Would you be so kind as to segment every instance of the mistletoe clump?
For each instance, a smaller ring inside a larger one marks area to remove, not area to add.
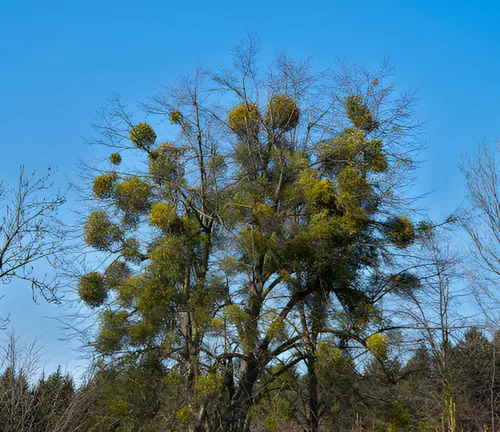
[[[113,223],[107,214],[101,210],[94,210],[89,216],[84,226],[84,237],[87,244],[101,251],[108,251],[111,246],[120,240],[121,234],[119,227]]]
[[[350,127],[352,128],[347,128],[336,138],[325,141],[320,146],[320,151],[319,156],[326,168],[338,174],[344,169],[357,163],[360,155],[366,146],[366,138],[365,131]]]
[[[373,140],[369,141],[364,153],[365,155],[365,160],[371,170],[376,173],[382,173],[387,171],[388,165],[387,158],[383,151],[383,142],[380,140]]]
[[[334,196],[334,190],[331,182],[327,179],[323,179],[321,180],[317,180],[312,187],[308,192],[308,195],[312,202],[315,206],[319,207],[330,204]]]
[[[261,117],[259,110],[256,104],[250,103],[251,104],[242,103],[241,104],[233,108],[228,118],[228,122],[232,130],[239,136],[256,136],[259,132]]]
[[[136,323],[132,325],[128,328],[128,333],[131,339],[131,343],[135,345],[142,345],[150,338],[154,335],[157,329],[152,323],[143,320]]]
[[[365,130],[351,127],[346,129],[336,138],[323,142],[320,146],[319,156],[326,168],[336,174],[338,174],[344,169],[350,166],[357,166],[365,172],[382,173],[386,171],[388,167],[387,158],[383,151],[383,142],[380,140],[368,140],[366,134]]]
[[[166,142],[159,145],[157,149],[156,149],[149,154],[149,174],[153,177],[155,181],[161,184],[167,181],[175,181],[179,178],[178,171],[178,160],[179,152],[172,143]]]
[[[128,321],[128,314],[125,310],[119,311],[114,311],[110,309],[107,309],[102,312],[101,317],[100,333],[96,343],[96,348],[99,353],[109,353],[119,349],[125,336],[127,335]]]
[[[80,299],[84,301],[87,305],[93,308],[101,306],[106,300],[108,295],[106,287],[104,283],[103,277],[97,272],[92,272],[83,276],[80,280],[78,284],[78,292]]]
[[[349,167],[341,172],[337,179],[337,186],[338,192],[337,203],[343,214],[344,228],[349,232],[354,233],[365,227],[368,221],[370,212],[376,207],[377,201],[374,196],[373,191],[367,179],[363,177],[359,170]]]
[[[195,392],[197,396],[201,396],[214,397],[218,395],[222,389],[223,381],[223,377],[219,374],[211,372],[206,375],[200,375],[197,379],[194,388]]]
[[[361,95],[351,95],[346,98],[345,103],[345,107],[347,115],[353,123],[355,127],[364,130],[369,133],[378,128],[379,124],[373,117],[372,113],[365,102],[364,103]]]
[[[180,124],[182,117],[182,115],[180,111],[178,110],[173,110],[170,114],[170,123],[173,124]]]
[[[137,177],[132,177],[116,185],[115,190],[117,198],[117,207],[124,211],[132,214],[135,213],[143,213],[149,210],[152,191],[150,185]]]
[[[178,221],[178,217],[176,212],[174,208],[166,203],[159,202],[153,204],[151,208],[150,216],[150,220],[151,224],[165,230],[172,226],[176,222]]]
[[[109,173],[107,174],[103,174],[96,177],[93,182],[93,190],[95,198],[104,199],[109,198],[113,195],[113,190],[117,180],[117,176],[116,173]]]
[[[366,340],[366,346],[371,353],[376,357],[380,359],[385,359],[387,355],[387,342],[386,338],[383,334],[377,333],[372,334],[374,335],[369,336]]]
[[[109,159],[111,164],[115,165],[119,165],[121,163],[122,159],[120,154],[118,153],[112,153]]]
[[[279,129],[285,132],[290,130],[296,127],[298,123],[300,115],[300,111],[297,106],[296,101],[288,95],[285,94],[281,95],[274,95],[268,104],[266,116],[266,123],[273,129]]]
[[[147,150],[151,148],[154,144],[157,136],[153,128],[145,122],[141,122],[133,127],[130,132],[130,139],[134,145],[138,148]]]
[[[390,242],[394,244],[397,248],[404,248],[409,246],[416,240],[417,236],[417,232],[413,223],[408,217],[404,216],[393,216],[386,222],[384,230]]]

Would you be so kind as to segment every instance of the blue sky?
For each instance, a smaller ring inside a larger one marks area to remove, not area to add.
[[[229,63],[230,48],[249,32],[260,35],[264,57],[281,48],[297,58],[312,55],[318,67],[330,64],[337,56],[375,68],[386,55],[396,67],[396,75],[401,89],[419,88],[417,114],[419,120],[426,121],[424,139],[428,147],[422,156],[424,163],[419,171],[416,189],[419,193],[430,192],[423,202],[434,218],[444,217],[462,203],[464,191],[459,166],[461,154],[474,151],[481,140],[494,141],[500,134],[500,25],[500,7],[497,2],[435,1],[286,1],[258,0],[243,2],[196,0],[185,2],[143,0],[139,2],[123,0],[41,1],[0,0],[0,179],[8,183],[14,183],[20,164],[43,171],[49,166],[58,169],[58,181],[61,187],[76,177],[75,168],[78,158],[89,160],[98,155],[99,150],[84,145],[83,138],[92,134],[91,124],[98,108],[116,90],[131,104],[152,95],[161,83],[170,83],[179,72],[187,72],[198,64],[211,67]],[[59,363],[70,366],[78,363],[78,355],[69,349],[74,343],[59,340],[62,335],[56,318],[61,312],[52,305],[32,303],[29,288],[18,283],[0,287],[5,297],[0,302],[0,315],[10,314],[12,326],[29,337],[40,337],[50,368]]]

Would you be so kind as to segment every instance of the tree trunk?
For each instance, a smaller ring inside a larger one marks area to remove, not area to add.
[[[309,384],[309,400],[308,423],[310,432],[317,432],[319,427],[318,397],[318,382],[316,374],[315,359],[313,355],[309,355],[307,361]]]

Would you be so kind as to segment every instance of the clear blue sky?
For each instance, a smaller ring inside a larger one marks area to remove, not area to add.
[[[401,89],[420,87],[417,117],[426,122],[424,138],[429,146],[423,156],[426,161],[418,173],[418,192],[433,192],[424,202],[435,218],[451,212],[463,199],[462,178],[458,167],[461,154],[472,151],[482,139],[493,141],[500,135],[500,25],[500,7],[497,2],[435,1],[289,1],[256,0],[243,2],[198,0],[184,1],[129,1],[125,0],[45,1],[0,0],[0,179],[12,183],[21,164],[44,171],[49,166],[59,168],[61,186],[67,179],[75,179],[74,169],[78,158],[91,159],[98,150],[84,145],[82,138],[92,134],[90,125],[100,104],[105,102],[112,91],[119,91],[130,103],[152,95],[161,83],[170,83],[179,72],[186,72],[198,64],[209,66],[228,64],[230,48],[249,32],[259,34],[266,56],[281,48],[297,58],[312,55],[319,66],[328,64],[337,56],[376,67],[385,55],[391,58]],[[59,341],[60,331],[57,322],[51,319],[60,313],[57,308],[45,304],[33,305],[28,287],[15,284],[0,287],[5,296],[0,302],[0,316],[10,313],[12,325],[29,337],[40,336],[51,368],[56,363],[74,365],[76,356],[65,342]]]

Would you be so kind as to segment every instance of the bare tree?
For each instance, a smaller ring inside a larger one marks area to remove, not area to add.
[[[401,295],[403,301],[398,304],[399,314],[403,315],[403,319],[410,327],[408,333],[410,340],[416,343],[419,349],[425,348],[428,352],[429,358],[432,364],[435,394],[426,389],[426,399],[435,404],[423,407],[427,416],[433,412],[435,407],[442,403],[441,412],[435,411],[436,417],[440,414],[443,431],[454,431],[456,422],[454,409],[456,388],[455,375],[460,366],[456,364],[453,347],[463,334],[463,330],[469,328],[466,318],[460,311],[460,299],[467,294],[460,289],[458,282],[462,276],[459,271],[460,265],[460,259],[457,253],[450,245],[450,239],[443,235],[442,230],[437,229],[429,235],[423,244],[421,254],[415,261],[416,273],[418,277],[419,285],[418,289],[408,291],[402,290]],[[410,369],[405,373],[413,373]]]
[[[57,299],[56,292],[58,281],[56,277],[50,277],[44,263],[48,263],[49,267],[60,267],[66,230],[57,217],[58,210],[65,201],[64,195],[54,191],[50,169],[48,173],[39,177],[34,173],[27,174],[21,166],[17,186],[10,188],[2,188],[0,183],[0,281],[6,285],[16,279],[27,282],[31,285],[34,300],[37,293],[42,295],[46,300],[53,301]]]
[[[498,402],[499,398],[496,381],[496,340],[495,335],[500,327],[500,317],[498,313],[500,302],[500,293],[499,289],[500,279],[500,166],[497,159],[497,153],[500,148],[498,140],[492,149],[487,143],[480,144],[477,155],[465,157],[461,167],[465,177],[468,195],[469,212],[462,218],[462,224],[471,240],[471,245],[469,249],[470,264],[469,269],[469,278],[472,284],[477,303],[484,316],[486,327],[493,333],[490,393],[491,428],[495,431],[495,424],[498,419]]]

